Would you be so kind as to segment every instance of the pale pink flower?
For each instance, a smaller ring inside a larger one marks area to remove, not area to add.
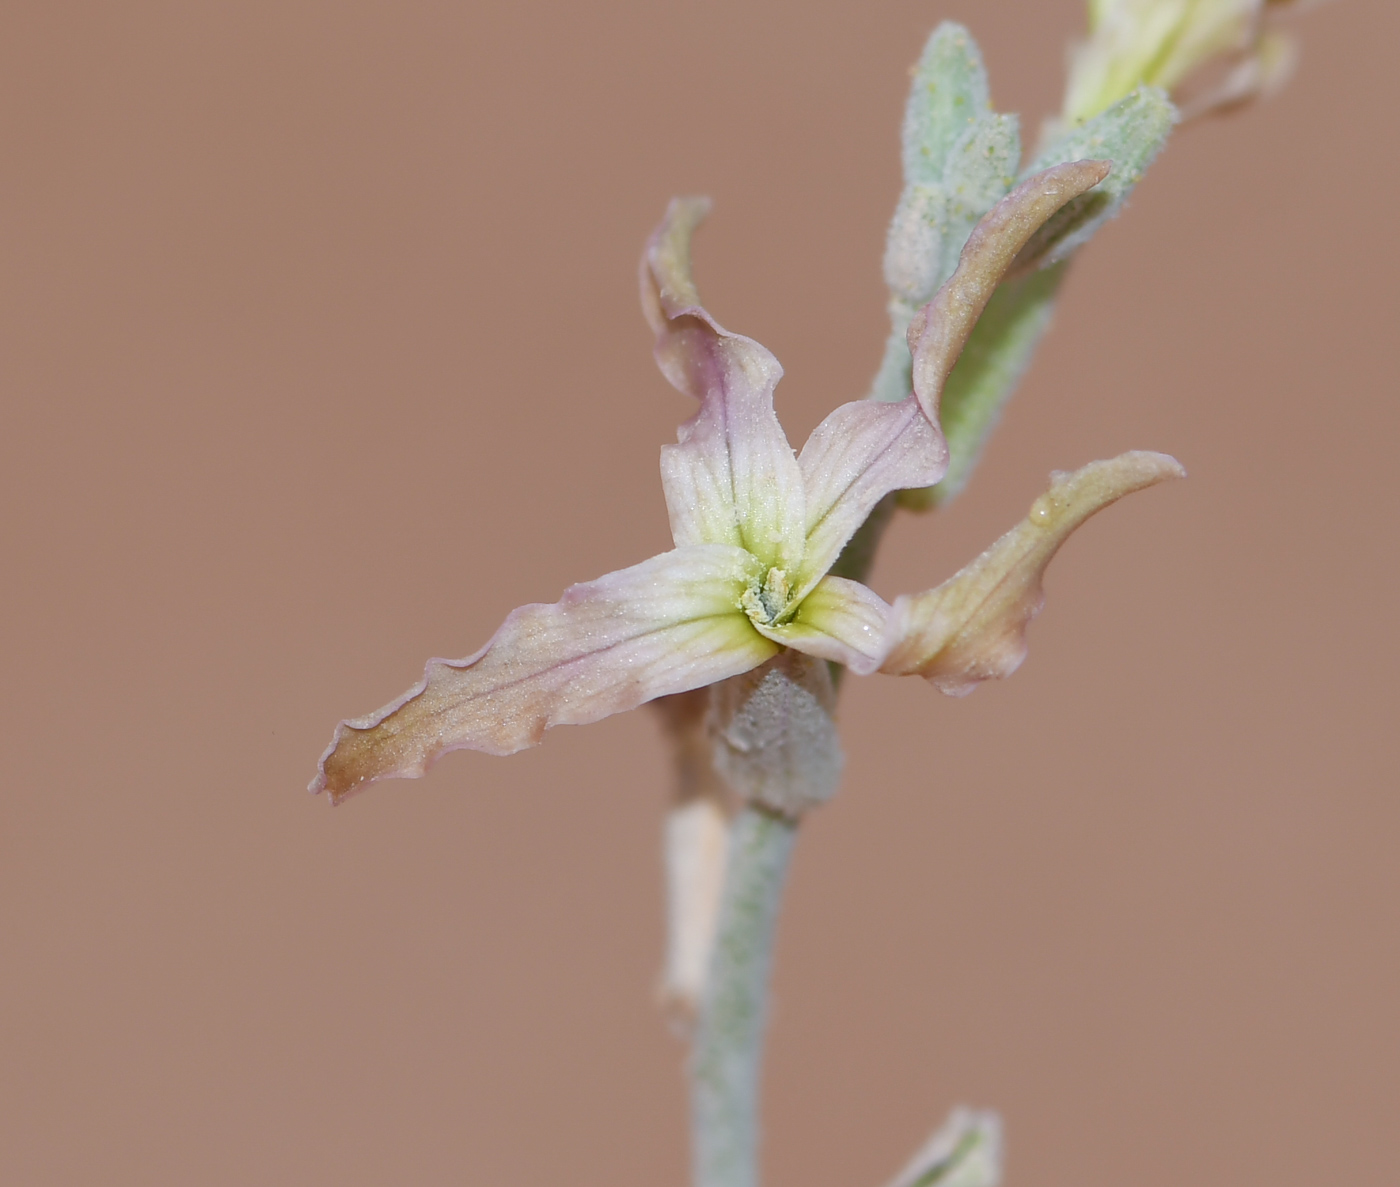
[[[1057,477],[1025,522],[942,587],[888,604],[868,587],[827,572],[876,504],[891,491],[932,486],[943,477],[949,454],[937,420],[942,387],[985,303],[1031,235],[1067,201],[1098,184],[1110,171],[1107,162],[1081,161],[1047,170],[1019,186],[977,224],[954,274],[910,325],[914,391],[901,403],[851,402],[832,411],[795,456],[775,415],[771,397],[782,372],[776,358],[754,340],[723,330],[701,305],[690,271],[690,236],[708,209],[704,199],[676,199],[648,244],[641,267],[643,307],[656,336],[655,357],[669,382],[701,403],[661,456],[662,481],[675,549],[568,590],[558,603],[518,607],[481,651],[463,660],[430,660],[421,683],[376,714],[340,723],[311,788],[339,800],[376,778],[421,776],[441,754],[461,747],[505,755],[536,744],[549,726],[589,723],[652,700],[741,676],[788,648],[863,673],[920,674],[950,694],[967,691],[981,680],[1010,674],[1024,657],[1024,628],[1041,606],[1040,576],[1060,543],[1083,519],[1122,495],[1182,472],[1165,455],[1134,453]]]

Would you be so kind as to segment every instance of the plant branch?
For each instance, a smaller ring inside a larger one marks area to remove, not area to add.
[[[693,1150],[693,1180],[695,1187],[758,1187],[758,1094],[774,930],[797,826],[794,821],[762,809],[747,806],[738,814],[731,828],[726,878],[718,928],[691,1063]]]

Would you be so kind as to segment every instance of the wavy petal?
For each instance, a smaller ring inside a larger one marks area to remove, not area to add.
[[[1111,162],[1084,160],[1047,168],[1016,187],[979,221],[963,248],[956,271],[908,326],[908,342],[913,358],[913,388],[931,422],[936,423],[943,386],[985,306],[1019,252],[1042,225],[1067,202],[1097,185],[1111,172]]]
[[[948,447],[936,421],[930,421],[916,399],[909,397],[898,403],[859,401],[839,406],[813,431],[798,459],[806,491],[807,537],[797,596],[801,597],[820,580],[880,499],[893,490],[931,486],[941,480],[948,466]]]
[[[632,567],[568,589],[559,603],[525,605],[512,612],[485,648],[464,660],[430,660],[423,681],[402,697],[371,716],[340,723],[310,790],[328,790],[336,803],[373,779],[421,776],[443,753],[463,747],[503,756],[536,744],[551,725],[590,723],[666,694],[683,692],[750,670],[776,653],[775,645],[755,632],[737,604],[757,573],[757,562],[741,549],[723,545],[697,545],[664,553]]]
[[[1025,628],[1043,606],[1042,577],[1050,561],[1068,536],[1090,516],[1127,494],[1185,474],[1179,462],[1165,454],[1132,451],[1110,460],[1094,462],[1072,473],[1054,473],[1049,490],[1037,499],[1025,520],[947,582],[928,592],[898,597],[891,612],[891,649],[880,670],[895,675],[920,674],[948,695],[965,695],[983,680],[1008,676],[1020,665],[1026,654]]]
[[[665,218],[648,243],[640,268],[643,309],[656,335],[655,357],[666,378],[678,389],[701,401],[700,411],[678,429],[678,444],[662,450],[662,478],[675,544],[722,543],[742,546],[769,565],[794,573],[801,562],[805,535],[801,472],[773,409],[773,390],[783,371],[773,355],[753,340],[723,330],[701,305],[691,274],[690,239],[710,207],[706,198],[673,199]]]
[[[756,629],[777,643],[812,656],[842,664],[864,676],[879,669],[888,649],[888,627],[892,608],[868,587],[847,579],[828,576],[822,579],[802,602],[794,619],[788,623],[774,628],[756,624]]]

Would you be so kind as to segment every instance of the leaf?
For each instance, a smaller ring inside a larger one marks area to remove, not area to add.
[[[980,116],[990,112],[988,79],[976,41],[965,27],[945,20],[930,37],[916,67],[904,117],[902,136],[904,177],[909,184],[943,182],[948,159],[956,142]]]
[[[1113,172],[1096,190],[1069,203],[1043,227],[1021,253],[1016,268],[1045,267],[1067,259],[1123,208],[1129,195],[1164,144],[1180,116],[1165,92],[1154,87],[1142,87],[1090,120],[1055,139],[1024,172],[1029,175],[1060,163],[1091,157],[1113,161]]]
[[[910,358],[905,336],[911,317],[952,275],[963,247],[976,222],[1012,188],[1021,152],[1018,118],[991,112],[986,73],[976,43],[965,28],[947,21],[933,32],[915,71],[903,126],[904,185],[887,237],[883,271],[891,293],[891,333],[870,395],[877,400],[896,403],[910,393]]]

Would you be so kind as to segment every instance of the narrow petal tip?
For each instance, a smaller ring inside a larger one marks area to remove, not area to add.
[[[668,319],[701,304],[691,270],[690,246],[693,234],[712,210],[712,200],[704,195],[672,197],[662,221],[649,238],[642,259],[640,281],[644,313],[654,332],[661,333]]]
[[[1171,455],[1149,451],[1132,451],[1111,459],[1093,462],[1074,472],[1052,472],[1050,487],[1032,503],[1027,524],[1055,533],[1070,532],[1092,514],[1125,495],[1167,480],[1187,477],[1185,467]]]
[[[1042,578],[1049,563],[1069,535],[1093,514],[1128,494],[1186,474],[1178,460],[1162,453],[1137,451],[1089,464],[1071,473],[1053,473],[1048,490],[1035,500],[1026,518],[977,559],[935,590],[897,599],[891,614],[891,645],[881,670],[895,675],[920,674],[948,695],[965,695],[986,679],[1005,678],[1017,669],[1026,656],[1026,628],[1043,606]]]

